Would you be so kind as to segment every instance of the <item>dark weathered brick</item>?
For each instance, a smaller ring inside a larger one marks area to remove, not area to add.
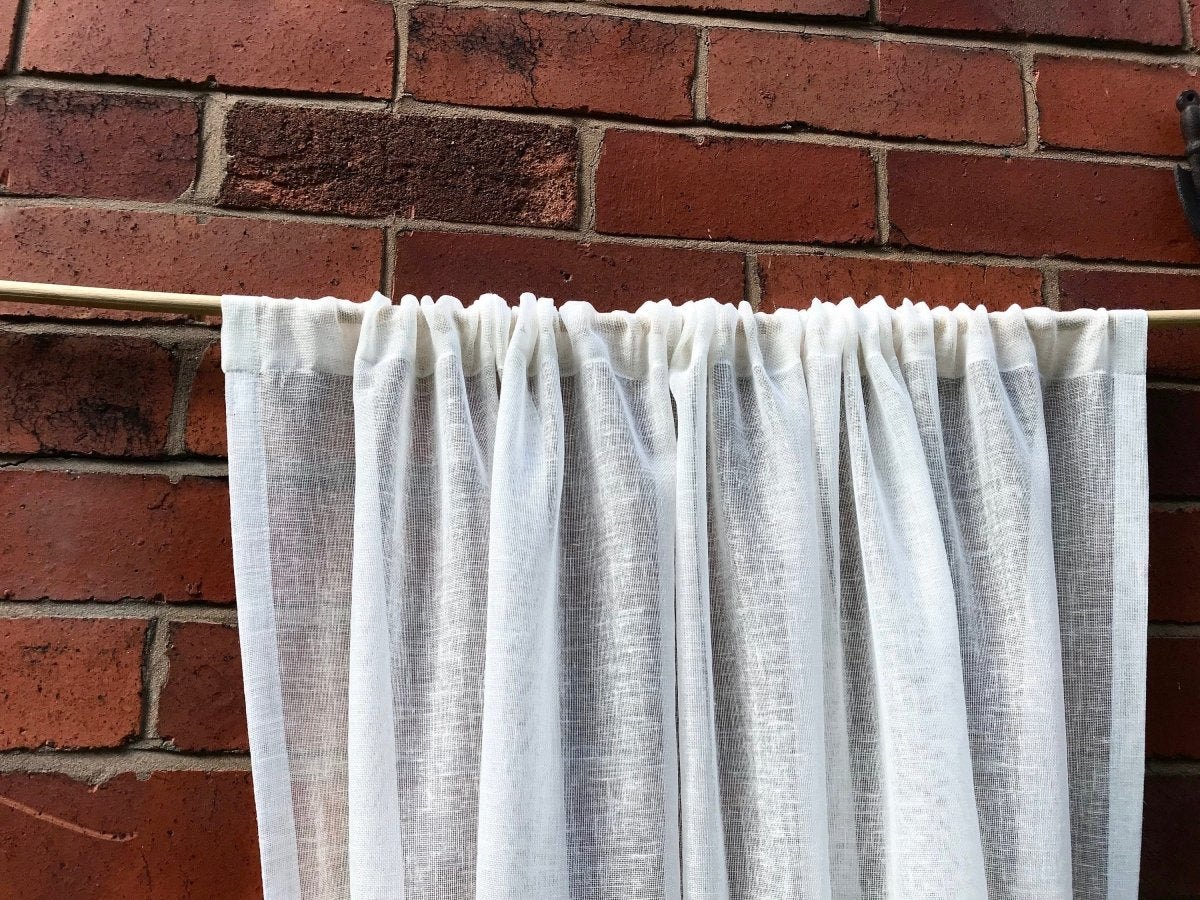
[[[470,222],[564,227],[576,221],[577,136],[572,128],[497,120],[406,116],[398,117],[386,112],[349,112],[345,110],[241,103],[230,112],[226,128],[226,147],[231,157],[221,194],[222,205],[241,207],[260,207],[361,216],[396,216]]]
[[[127,93],[92,93],[35,89],[23,91],[5,101],[0,100],[0,176],[4,192],[15,195],[95,197],[163,201],[176,199],[189,188],[195,175],[199,119],[195,102]]]
[[[142,456],[164,453],[177,367],[170,353],[156,342],[140,337],[51,333],[0,332],[0,452],[33,454],[67,452],[85,454]]]
[[[671,120],[690,119],[692,110],[691,89],[697,46],[697,30],[691,27],[629,18],[513,9],[459,8],[422,4],[410,13],[406,91],[421,100],[478,106],[565,110]]]

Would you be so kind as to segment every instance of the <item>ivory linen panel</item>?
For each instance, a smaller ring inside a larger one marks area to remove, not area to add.
[[[514,308],[492,294],[464,307],[454,297],[363,302],[225,297],[223,336],[238,607],[266,897],[424,900],[882,898],[1135,898],[1141,816],[1146,608],[1145,314],[1135,312],[955,309],[845,302],[765,314],[708,300],[611,314],[525,295]]]

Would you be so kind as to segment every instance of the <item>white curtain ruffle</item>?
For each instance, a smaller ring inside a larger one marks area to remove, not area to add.
[[[490,294],[466,308],[452,298],[365,302],[225,297],[222,308],[237,595],[266,897],[443,900],[798,898],[1135,898],[1137,887],[1142,781],[1146,600],[1145,315],[1132,312],[970,309],[846,302],[761,314],[709,300],[615,314],[523,295],[517,308]]]

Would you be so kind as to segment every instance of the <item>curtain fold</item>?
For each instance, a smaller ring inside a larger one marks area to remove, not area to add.
[[[466,308],[454,297],[367,302],[224,297],[222,339],[239,618],[265,889],[268,898],[400,898],[404,900],[644,898],[1131,898],[1136,896],[1142,784],[1146,599],[1145,315],[1131,312],[969,309],[845,302],[766,314],[706,301],[615,314],[523,295],[517,308],[490,294]]]

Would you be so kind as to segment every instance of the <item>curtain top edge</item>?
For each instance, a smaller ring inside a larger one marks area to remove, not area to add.
[[[485,294],[468,306],[454,296],[406,295],[394,302],[377,292],[365,303],[330,297],[308,300],[228,295],[222,298],[222,366],[225,371],[321,372],[350,375],[358,364],[372,364],[399,357],[411,358],[421,374],[430,374],[437,359],[448,353],[460,358],[465,373],[542,364],[550,357],[565,376],[593,358],[605,358],[619,375],[644,378],[657,363],[675,370],[704,353],[709,364],[728,362],[745,371],[758,366],[771,373],[790,369],[816,356],[858,358],[868,364],[877,357],[893,368],[924,360],[935,362],[939,376],[955,377],[974,361],[988,358],[1002,371],[1034,365],[1044,378],[1059,379],[1094,371],[1145,375],[1145,311],[1084,309],[1064,311],[1016,306],[990,311],[981,305],[933,306],[907,299],[891,307],[881,295],[859,306],[851,297],[835,303],[814,299],[808,308],[755,312],[748,303],[728,304],[709,298],[676,304],[666,300],[644,302],[636,311],[599,311],[585,301],[556,302],[524,292],[515,306],[496,294]]]

